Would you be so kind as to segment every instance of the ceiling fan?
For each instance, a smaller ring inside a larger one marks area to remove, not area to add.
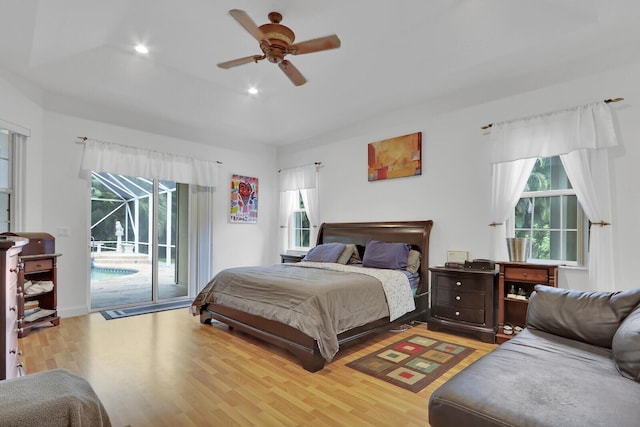
[[[258,27],[245,11],[234,9],[228,12],[241,25],[258,41],[263,54],[244,57],[217,64],[221,68],[226,69],[252,62],[257,62],[266,58],[269,62],[276,63],[294,85],[299,86],[306,83],[306,79],[294,65],[284,58],[287,54],[298,55],[338,48],[341,44],[340,40],[335,34],[294,44],[295,34],[291,29],[281,24],[282,16],[279,12],[270,12],[267,17],[271,22]]]

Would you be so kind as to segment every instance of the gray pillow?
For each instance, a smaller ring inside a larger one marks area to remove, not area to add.
[[[640,382],[640,306],[638,306],[621,324],[613,338],[612,347],[612,352],[618,371],[624,376],[637,382]]]
[[[636,289],[622,292],[596,292],[561,289],[543,285],[535,285],[535,292],[531,295],[527,312],[527,326],[547,332],[611,349],[613,337],[622,321],[640,302],[640,289]]]
[[[409,245],[402,243],[390,243],[374,240],[370,240],[367,244],[365,248],[364,256],[362,261],[363,267],[390,269],[401,269],[403,270],[407,268],[407,262],[409,251]]]
[[[329,243],[325,244],[318,245],[310,250],[303,259],[303,261],[316,262],[324,262],[335,263],[338,259],[345,249],[345,245],[341,243]]]
[[[354,253],[359,258],[358,252],[355,244],[346,244],[344,250],[340,256],[337,261],[337,263],[344,264],[342,265],[350,264],[351,259],[354,257]]]
[[[416,273],[418,270],[420,266],[421,258],[421,254],[418,250],[411,249],[409,252],[407,261],[407,265],[406,270],[412,273]]]

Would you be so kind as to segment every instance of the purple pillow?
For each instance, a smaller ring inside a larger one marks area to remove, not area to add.
[[[303,259],[303,261],[316,262],[324,262],[335,263],[338,259],[345,249],[345,244],[339,243],[329,243],[318,245],[311,249]]]
[[[373,240],[370,240],[366,246],[362,262],[363,267],[393,269],[406,269],[408,256],[410,248],[406,243],[390,243]]]

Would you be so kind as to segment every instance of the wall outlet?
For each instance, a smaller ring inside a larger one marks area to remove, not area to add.
[[[64,226],[60,226],[58,227],[57,228],[57,236],[60,237],[69,237],[70,233],[70,231],[69,227]]]

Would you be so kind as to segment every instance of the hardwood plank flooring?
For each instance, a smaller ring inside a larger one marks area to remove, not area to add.
[[[98,313],[62,319],[59,326],[36,329],[20,341],[27,374],[57,368],[65,368],[87,379],[92,385],[108,412],[114,426],[378,426],[427,426],[427,403],[432,391],[465,366],[497,347],[468,337],[429,331],[423,323],[401,332],[388,332],[344,350],[320,372],[312,373],[305,371],[289,353],[238,332],[230,332],[223,324],[203,325],[185,309],[180,309],[107,321]],[[349,362],[415,332],[478,349],[461,364],[418,393],[413,393],[373,378],[345,366]]]

